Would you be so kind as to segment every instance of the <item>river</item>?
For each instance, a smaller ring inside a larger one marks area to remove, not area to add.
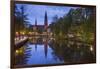
[[[20,49],[16,50],[15,55],[16,60],[15,61],[15,65],[38,65],[45,64],[43,65],[50,64],[65,64],[63,63],[68,64],[87,63],[92,63],[96,62],[95,50],[94,50],[93,46],[87,46],[86,44],[74,41],[64,40],[57,40],[46,38],[30,38],[28,42],[22,47]]]

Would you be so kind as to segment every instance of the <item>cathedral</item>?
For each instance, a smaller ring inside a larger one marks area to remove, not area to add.
[[[48,32],[48,23],[47,12],[45,12],[44,21],[44,25],[38,25],[37,23],[37,19],[35,19],[35,25],[33,25],[33,31],[36,32],[42,32],[40,33]]]

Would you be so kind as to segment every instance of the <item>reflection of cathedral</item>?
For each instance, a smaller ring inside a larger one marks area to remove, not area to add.
[[[48,31],[48,23],[47,12],[45,12],[44,21],[44,25],[37,25],[37,18],[35,21],[35,25],[33,25],[33,31],[38,32],[42,32],[43,33]]]
[[[44,43],[44,48],[45,58],[47,58],[48,48],[48,40],[46,39]]]
[[[44,55],[46,59],[48,55],[48,39],[47,38],[42,38],[42,40],[40,41],[40,44],[43,44],[43,47],[44,47]],[[35,51],[37,51],[38,42],[37,42],[37,39],[33,39],[33,40],[36,40],[36,42],[34,42],[34,45],[35,45]],[[42,43],[41,43],[42,42]]]
[[[41,33],[39,33],[40,31],[43,35],[44,34],[48,35],[49,31],[47,30],[49,30],[48,25],[48,21],[47,12],[45,12],[44,21],[44,25],[38,25],[37,23],[37,19],[35,19],[35,25],[33,25],[33,31],[35,35],[39,35]],[[48,48],[48,40],[46,39],[45,38],[43,42],[44,46],[44,52],[45,58],[47,58]],[[37,51],[37,45],[35,43],[35,48]],[[36,34],[37,33],[39,34]]]

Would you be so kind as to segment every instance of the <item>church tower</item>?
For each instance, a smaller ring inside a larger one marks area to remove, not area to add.
[[[35,19],[35,27],[37,27],[37,19]]]
[[[37,19],[35,19],[35,25],[33,26],[33,30],[36,31],[37,27]]]
[[[44,28],[47,33],[48,26],[48,23],[47,12],[45,12],[44,23]]]

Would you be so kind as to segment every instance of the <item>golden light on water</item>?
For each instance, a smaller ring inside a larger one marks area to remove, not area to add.
[[[23,54],[23,48],[22,48],[18,50],[17,49],[15,53],[18,54]]]
[[[16,50],[16,54],[20,53],[18,52],[20,51]]]

